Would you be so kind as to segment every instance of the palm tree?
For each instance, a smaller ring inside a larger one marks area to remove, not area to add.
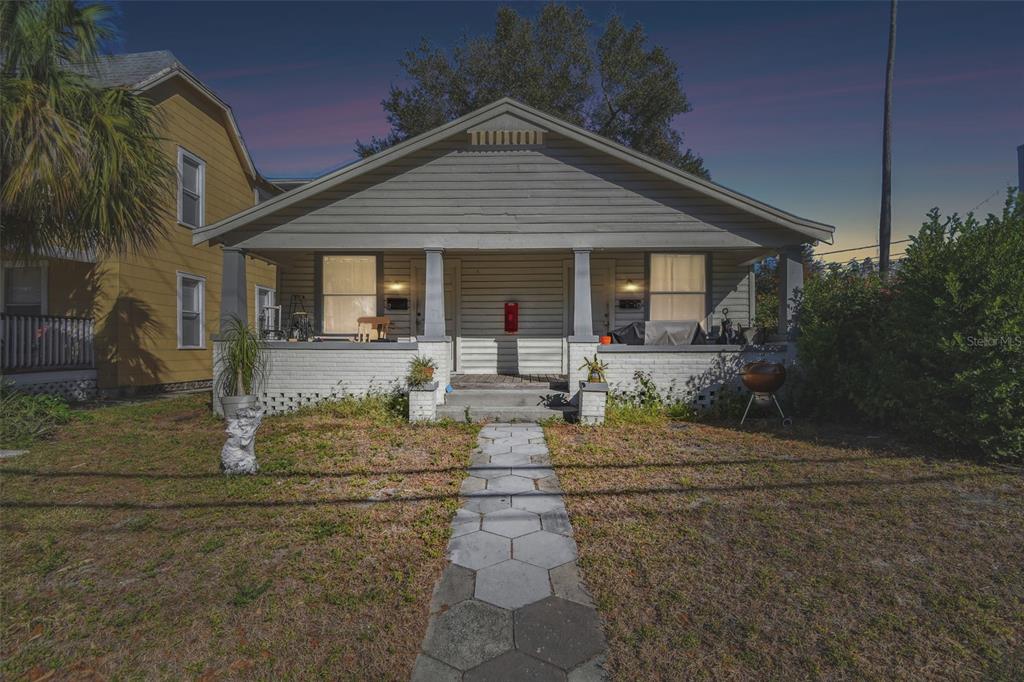
[[[891,143],[892,131],[891,110],[896,31],[897,0],[891,0],[888,50],[886,70],[886,81],[884,98],[883,131],[882,188],[879,233],[879,271],[884,278],[888,275],[890,262],[891,222]]]
[[[152,102],[124,88],[103,88],[92,85],[87,75],[95,66],[101,44],[114,34],[107,20],[110,10],[103,4],[84,5],[64,0],[0,3],[0,198],[4,253],[17,259],[66,251],[92,251],[102,254],[139,250],[151,246],[163,232],[164,213],[173,189],[174,163],[162,147]]]

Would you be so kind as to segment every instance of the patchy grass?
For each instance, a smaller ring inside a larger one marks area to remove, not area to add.
[[[546,431],[579,544],[581,567],[606,624],[613,677],[624,680],[831,678],[1024,679],[1024,481],[1021,471],[922,456],[861,432],[820,430],[835,436],[827,441],[811,430],[781,433],[740,431],[708,424],[661,423],[598,428],[550,425]]]
[[[386,405],[348,403],[266,420],[256,444],[263,474],[227,479],[218,472],[224,425],[209,415],[205,398],[192,396],[89,410],[25,456],[0,462],[2,636],[0,678],[69,678],[254,678],[407,679],[426,626],[431,588],[440,571],[462,471],[475,440],[474,426],[410,426],[391,417]]]

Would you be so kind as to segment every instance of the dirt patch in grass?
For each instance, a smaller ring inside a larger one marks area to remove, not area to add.
[[[6,679],[35,678],[56,672],[55,678],[256,678],[407,679],[426,626],[431,588],[442,569],[450,519],[458,505],[458,488],[476,433],[471,426],[414,426],[351,410],[323,410],[265,420],[257,444],[261,475],[227,479],[218,472],[224,425],[209,415],[203,397],[195,396],[85,411],[53,441],[36,446],[30,454],[0,463],[2,590],[2,675]]]
[[[1020,471],[926,457],[854,431],[820,430],[827,440],[810,431],[783,434],[747,432],[698,424],[660,424],[598,428],[550,426],[546,431],[579,544],[583,574],[598,603],[610,642],[610,666],[617,680],[822,678],[1022,679],[1024,675],[1024,481]]]

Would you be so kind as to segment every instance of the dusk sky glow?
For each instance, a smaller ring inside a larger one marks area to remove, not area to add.
[[[681,67],[684,87],[695,109],[676,121],[689,146],[702,155],[715,181],[802,216],[837,225],[836,244],[821,251],[874,243],[877,230],[880,175],[882,97],[889,7],[887,2],[757,3],[586,3],[581,3],[598,27],[613,13],[644,25],[653,43],[665,47]],[[456,3],[140,2],[116,4],[122,39],[116,51],[169,50],[232,106],[258,168],[269,177],[311,177],[354,160],[353,142],[389,130],[380,102],[392,83],[402,83],[398,59],[422,37],[449,48],[464,34],[490,33],[498,2]],[[900,2],[894,92],[894,241],[916,231],[930,207],[963,213],[984,202],[978,213],[1001,210],[1005,187],[1016,182],[1016,146],[1024,142],[1024,3]],[[521,12],[534,14],[538,4],[509,3]]]

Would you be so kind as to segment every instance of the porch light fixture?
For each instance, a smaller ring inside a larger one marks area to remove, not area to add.
[[[632,279],[627,279],[624,289],[628,292],[635,292],[640,288],[636,285]]]
[[[402,282],[395,281],[388,284],[388,289],[391,291],[401,291],[404,287]]]

